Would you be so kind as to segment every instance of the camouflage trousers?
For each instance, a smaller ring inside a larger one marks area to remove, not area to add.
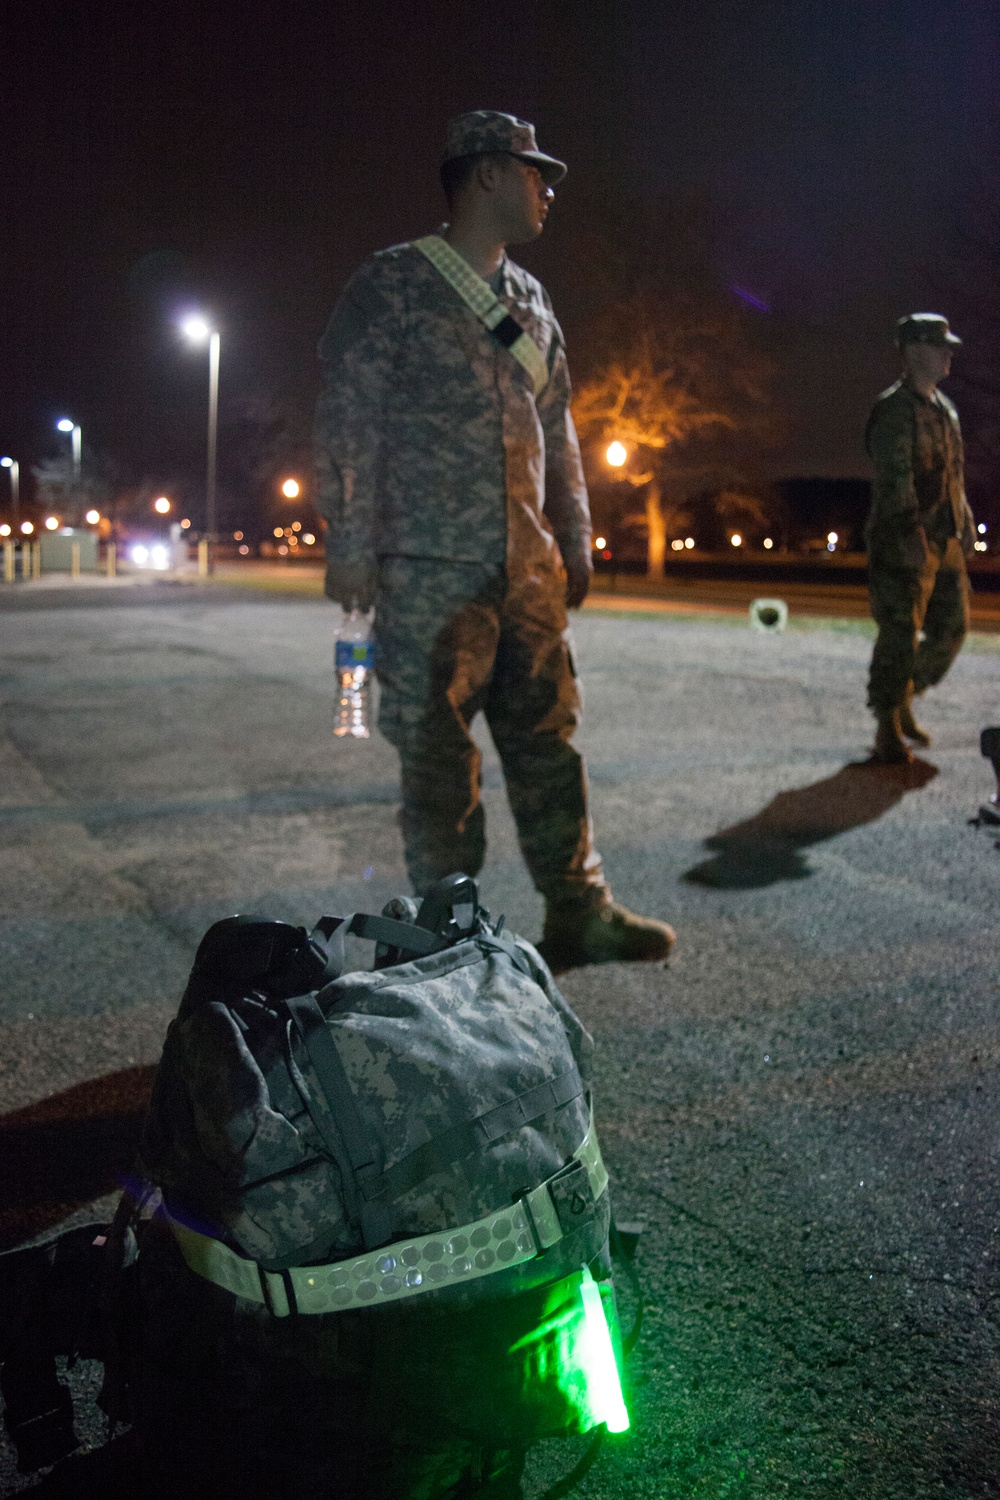
[[[922,569],[884,567],[874,557],[869,564],[869,589],[872,613],[879,628],[869,674],[868,703],[875,713],[888,712],[903,705],[911,688],[917,694],[941,681],[961,647],[969,626],[969,585],[963,553],[956,538],[943,543],[929,542],[927,560]]]
[[[381,565],[375,627],[375,666],[382,691],[379,727],[401,757],[402,805],[400,816],[408,871],[417,894],[450,872],[479,873],[485,856],[485,818],[480,799],[481,754],[469,731],[474,717],[482,709],[500,757],[523,856],[538,890],[553,903],[605,890],[600,858],[593,845],[585,767],[570,738],[580,722],[581,700],[569,641],[563,571],[538,569],[514,583],[502,567],[389,557]]]

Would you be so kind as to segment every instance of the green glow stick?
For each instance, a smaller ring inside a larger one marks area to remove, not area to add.
[[[630,1421],[623,1395],[611,1337],[600,1292],[588,1267],[585,1267],[580,1287],[585,1317],[585,1325],[579,1354],[587,1375],[589,1397],[593,1413],[598,1422],[604,1422],[609,1433],[619,1433],[629,1430]]]

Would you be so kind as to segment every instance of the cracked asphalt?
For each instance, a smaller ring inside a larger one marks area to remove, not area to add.
[[[1000,637],[977,635],[921,709],[934,746],[903,772],[864,766],[871,725],[862,703],[870,634],[860,621],[795,619],[785,635],[755,635],[738,616],[628,613],[587,610],[575,624],[597,837],[618,899],[675,923],[680,939],[670,966],[615,966],[573,972],[560,982],[598,1040],[597,1112],[618,1218],[644,1223],[636,1264],[646,1297],[645,1329],[628,1371],[632,1434],[610,1442],[576,1493],[592,1497],[866,1497],[889,1500],[1000,1495],[997,1288],[1000,1028],[996,992],[997,839],[967,823],[993,784],[977,748],[980,727],[1000,721]],[[216,917],[250,908],[308,923],[322,911],[374,909],[406,885],[395,818],[396,758],[381,738],[347,746],[331,737],[333,607],[311,598],[168,586],[116,594],[38,595],[31,608],[0,612],[2,723],[0,727],[0,1234],[5,1247],[112,1206],[116,1177],[127,1168],[155,1060],[200,935]],[[521,865],[495,757],[487,745],[484,785],[491,847],[481,883],[486,904],[531,938],[539,935],[542,909]],[[532,1457],[529,1495],[571,1467],[579,1449],[553,1441]],[[0,1456],[0,1494],[29,1487]],[[85,1399],[81,1432],[96,1441],[100,1428]],[[95,1370],[80,1365],[71,1378],[86,1398]]]

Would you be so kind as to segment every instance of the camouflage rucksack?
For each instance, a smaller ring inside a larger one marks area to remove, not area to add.
[[[594,1130],[587,1081],[592,1042],[532,947],[491,924],[470,878],[454,875],[437,886],[420,905],[400,897],[380,916],[324,917],[313,932],[267,919],[237,916],[216,924],[204,938],[160,1064],[143,1144],[143,1168],[160,1188],[169,1225],[190,1270],[280,1316],[386,1305],[419,1298],[422,1304],[502,1298],[557,1280],[606,1253],[610,1216],[607,1180]],[[377,942],[375,970],[345,973],[344,940],[348,933]]]

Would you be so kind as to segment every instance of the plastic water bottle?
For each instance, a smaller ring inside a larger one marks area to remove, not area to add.
[[[334,662],[338,689],[338,699],[335,711],[334,735],[341,737],[367,738],[370,734],[369,723],[370,679],[373,668],[373,647],[368,619],[353,605],[349,613],[345,613],[335,638]]]

